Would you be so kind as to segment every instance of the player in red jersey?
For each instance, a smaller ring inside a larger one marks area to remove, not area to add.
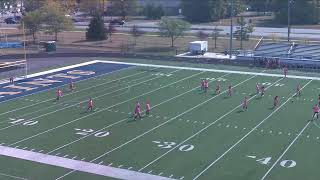
[[[287,77],[288,69],[285,65],[283,69],[284,77],[286,78]]]
[[[260,92],[260,84],[258,83],[256,83],[256,94],[259,94]]]
[[[301,96],[301,86],[302,85],[298,84],[296,90],[296,94],[297,96]]]
[[[141,107],[139,102],[137,102],[135,108],[134,115],[134,119],[139,118],[140,120],[141,116]]]
[[[89,110],[93,111],[93,100],[90,98],[88,102],[88,107],[86,111],[87,112]]]
[[[316,104],[313,108],[313,113],[312,120],[316,117],[318,120],[319,114],[318,116],[319,112],[319,106],[317,105]]]
[[[56,99],[57,101],[61,99],[60,98],[62,97],[62,90],[58,89],[57,88],[56,95]]]
[[[74,91],[75,87],[74,82],[72,81],[70,81],[69,85],[69,89],[70,91]]]
[[[227,93],[230,98],[232,95],[232,86],[230,84],[228,87],[228,93]]]
[[[278,105],[279,101],[279,97],[277,96],[274,97],[274,102],[273,109]]]
[[[221,92],[221,87],[219,83],[218,83],[216,87],[215,94],[220,94]]]
[[[150,113],[151,108],[150,101],[147,101],[146,104],[146,115],[148,116]]]
[[[209,87],[209,82],[206,78],[204,81],[204,90],[206,93]]]
[[[243,111],[247,110],[248,106],[248,101],[247,97],[245,97],[242,103],[242,107]]]

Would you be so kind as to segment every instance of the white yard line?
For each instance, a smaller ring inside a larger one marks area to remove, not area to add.
[[[73,105],[66,106],[63,106],[63,108],[58,109],[41,115],[27,120],[30,120],[28,121],[38,119],[45,116],[58,112],[62,110],[70,108],[75,106],[79,106],[79,104],[86,102],[88,101],[86,100],[82,101],[78,103],[74,103]],[[126,89],[129,87],[124,87],[111,92],[106,93],[98,96],[92,97],[93,100],[113,93],[116,92],[120,91],[124,89]],[[146,82],[148,82],[157,79],[162,78],[164,77],[159,76],[143,81],[142,81],[131,86],[131,87],[134,86],[142,84]],[[0,131],[5,130],[9,128],[14,127],[23,123],[24,122],[20,122],[12,125],[1,128],[0,127]],[[109,109],[113,107],[124,103],[128,101],[127,100],[108,107],[107,109]],[[181,70],[176,70],[171,72],[172,73],[174,73]],[[96,112],[100,112],[100,109],[99,111]],[[131,98],[130,100],[132,100]]]
[[[127,120],[127,118],[125,118],[121,120],[109,125],[102,128],[98,130],[93,133],[87,135],[77,139],[69,143],[63,145],[54,149],[47,153],[49,154],[59,150],[77,142],[91,136],[96,133],[98,133],[117,124],[121,123]],[[153,106],[152,109],[153,109],[163,104],[173,100],[184,95],[189,93],[200,87],[198,86],[196,86],[196,87],[189,90],[164,101]],[[217,78],[221,78],[226,76],[230,74],[226,74]]]
[[[155,175],[148,174],[146,173],[142,173],[125,169],[116,168],[87,162],[60,157],[34,152],[19,149],[15,149],[10,147],[0,146],[0,153],[1,155],[20,159],[43,164],[64,168],[77,170],[78,171],[92,174],[120,179],[144,180],[169,180],[170,178],[163,177]],[[17,179],[26,180],[25,178],[21,178],[16,176],[9,175],[2,173],[0,173],[2,175],[13,178]]]
[[[114,151],[119,149],[128,144],[138,139],[155,130],[167,124],[185,114],[190,112],[195,109],[209,102],[217,97],[218,97],[224,93],[228,91],[226,90],[221,93],[212,97],[207,100],[202,102],[195,106],[187,110],[172,118],[167,121],[166,121],[155,127],[143,133],[128,141],[120,145],[113,149],[106,152],[90,161],[91,162],[96,161],[96,160],[101,158],[109,154]],[[255,75],[241,82],[234,86],[235,87],[236,87],[256,77],[256,75]],[[74,170],[73,170],[64,175],[64,178],[67,174],[68,175],[72,173],[76,171]]]
[[[192,135],[180,143],[157,158],[147,164],[138,171],[140,171],[146,168],[157,161],[165,156],[174,150],[178,147],[182,145],[186,142],[198,135],[210,127],[215,124],[228,115],[243,105],[241,104],[237,106],[236,107],[225,114],[221,116],[213,122],[209,124]],[[271,87],[282,79],[279,79],[266,88],[267,89]],[[249,99],[248,101],[252,100],[256,95],[255,95],[250,98]],[[223,91],[226,92],[227,90]]]
[[[10,178],[22,180],[28,180],[28,179],[16,176],[7,174],[5,173],[0,173],[1,176],[5,176]]]
[[[28,113],[24,113],[24,114],[20,116],[17,116],[14,118],[18,119],[29,115],[32,114],[48,109],[52,108],[53,107],[61,107],[63,103],[67,109],[67,106],[70,107],[70,105],[65,103],[75,104],[74,105],[76,104],[75,101],[81,99],[83,100],[84,99],[89,96],[88,95],[87,93],[85,96],[78,96],[74,99],[73,99],[67,101],[63,101],[57,104],[56,104],[42,108],[39,108],[39,109],[35,111],[31,111]],[[104,95],[108,95],[122,90],[128,89],[128,87],[125,87],[120,89],[114,90],[116,91],[109,92],[107,91],[110,89],[117,87],[118,85],[114,86],[112,86],[104,89],[100,91],[95,91],[94,93],[96,94],[101,92],[108,92],[107,94],[102,94],[104,97]],[[146,77],[140,77],[140,78],[132,80],[131,82],[136,81],[138,81]],[[126,92],[112,96],[113,97],[119,96],[125,94],[129,92]],[[5,123],[11,120],[6,120],[4,121],[0,121],[0,124]],[[85,101],[81,101],[76,103],[78,103],[78,104],[83,102]],[[136,85],[130,85],[130,87],[134,86]],[[126,84],[130,84],[128,83],[126,82]],[[95,98],[97,97],[92,97]],[[139,82],[138,84],[140,84]]]
[[[139,97],[152,93],[164,88],[168,87],[172,85],[190,78],[198,75],[204,72],[200,72],[200,73],[195,74],[179,80],[164,86],[161,86],[161,87],[150,91],[142,94],[138,96],[131,98],[127,100],[113,105],[105,108],[100,109],[97,111],[91,113],[82,117],[78,118],[68,122],[55,127],[42,132],[28,137],[11,144],[8,146],[11,146],[21,142],[25,141],[43,134],[47,133],[64,126],[80,120],[98,113],[109,109],[111,108],[119,105],[130,101],[133,100],[137,99]]]
[[[145,72],[138,72],[140,73],[131,74],[133,75],[126,76],[113,80],[102,83],[92,86],[69,93],[64,95],[64,97],[71,95],[73,95],[87,90],[101,86],[107,84],[115,82],[120,80],[123,79],[128,78]],[[3,115],[20,110],[27,108],[32,107],[36,105],[51,101],[55,99],[56,98],[53,98],[49,99],[35,103],[30,104],[30,105],[19,108],[14,109],[6,112],[0,113],[0,116]],[[100,76],[104,76],[112,73],[121,71],[122,70],[128,70],[128,68],[124,68],[124,69],[103,74],[89,78],[77,81],[75,82],[77,83],[88,80],[96,78]],[[134,67],[130,67],[131,69],[136,68],[136,66],[132,66]],[[152,68],[151,70],[155,69],[159,69],[157,68]],[[60,86],[65,86],[66,84],[62,85]],[[48,90],[50,89],[45,89]],[[58,87],[60,87],[59,85]],[[55,88],[57,88],[56,86]],[[31,93],[30,95],[32,95]]]
[[[279,157],[270,168],[264,175],[261,179],[262,180],[264,180],[269,174],[275,166],[276,165],[277,165],[280,160],[281,160],[286,153],[291,147],[298,139],[305,130],[309,125],[312,122],[310,121],[309,121],[300,132],[290,144]]]
[[[227,70],[211,69],[203,68],[199,68],[187,67],[175,66],[161,65],[151,64],[133,63],[124,62],[116,61],[99,60],[95,60],[95,62],[109,63],[118,64],[122,64],[138,66],[151,67],[168,68],[186,70],[203,71],[212,72],[229,73],[233,74],[252,75],[266,76],[273,77],[284,77],[284,75],[282,74],[274,74],[270,73],[254,72],[241,71]],[[316,80],[320,80],[320,77],[315,77],[301,76],[291,75],[287,75],[287,78],[299,79]]]
[[[6,100],[0,102],[0,104],[3,103],[17,99],[30,96],[38,93],[47,91],[53,89],[64,86],[67,84],[63,84],[61,85],[49,88],[47,88],[43,90],[28,94],[19,96],[17,97]],[[137,68],[134,66],[130,67],[128,67],[117,70],[111,72],[105,73],[100,75],[85,79],[77,81],[78,82],[84,81],[87,80],[96,78],[102,76],[114,73],[121,71],[130,69],[131,68]],[[49,74],[52,72],[49,71],[45,71],[41,73]],[[32,77],[36,77],[41,75],[34,76],[33,74]],[[92,61],[92,62],[97,63],[99,62]],[[28,78],[30,78],[29,75]],[[53,69],[56,70],[58,69]]]
[[[195,175],[194,180],[197,179],[211,167],[221,159],[230,151],[240,143],[246,138],[262,124],[267,120],[280,109],[296,95],[296,93],[295,93],[290,97],[283,103],[273,111],[264,119],[253,128],[245,135],[240,139],[226,151],[214,161],[202,171],[196,176]],[[304,85],[301,89],[305,88],[306,86],[312,82],[312,80],[309,81],[309,82]]]

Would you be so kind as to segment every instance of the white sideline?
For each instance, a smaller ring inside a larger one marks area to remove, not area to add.
[[[263,73],[259,72],[249,72],[243,71],[225,70],[214,69],[202,68],[185,67],[177,66],[160,65],[150,64],[130,63],[117,61],[97,60],[95,60],[96,63],[100,62],[101,63],[120,64],[130,65],[137,66],[153,67],[166,68],[176,69],[187,70],[203,71],[214,72],[226,73],[235,74],[255,75],[261,76],[278,77],[284,77],[284,75],[282,74]],[[287,78],[299,79],[316,80],[320,80],[320,77],[315,77],[301,76],[291,75],[287,75]]]
[[[170,180],[171,178],[162,177],[160,176],[143,173],[130,170],[123,169],[106,166],[92,163],[83,161],[70,159],[46,154],[19,149],[4,146],[0,146],[0,155],[26,160],[43,164],[55,166],[70,169],[102,176],[104,176],[121,179],[140,180]]]

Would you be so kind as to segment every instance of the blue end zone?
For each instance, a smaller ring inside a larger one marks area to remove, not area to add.
[[[39,76],[33,78],[29,78],[17,81],[13,84],[8,83],[0,84],[0,103],[6,101],[28,95],[58,87],[64,85],[68,84],[72,81],[75,82],[87,79],[112,72],[127,68],[132,66],[132,65],[101,63],[94,63],[96,64],[87,65],[75,68],[70,68],[70,69],[48,74]],[[49,98],[54,98],[55,94],[51,94],[53,96]]]

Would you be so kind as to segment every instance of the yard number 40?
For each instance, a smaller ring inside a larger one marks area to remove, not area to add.
[[[284,160],[280,162],[280,166],[287,168],[291,168],[296,166],[296,162],[292,160]],[[271,163],[271,161],[272,157],[267,157],[265,158],[257,159],[256,161],[260,163],[260,164],[267,165]]]

